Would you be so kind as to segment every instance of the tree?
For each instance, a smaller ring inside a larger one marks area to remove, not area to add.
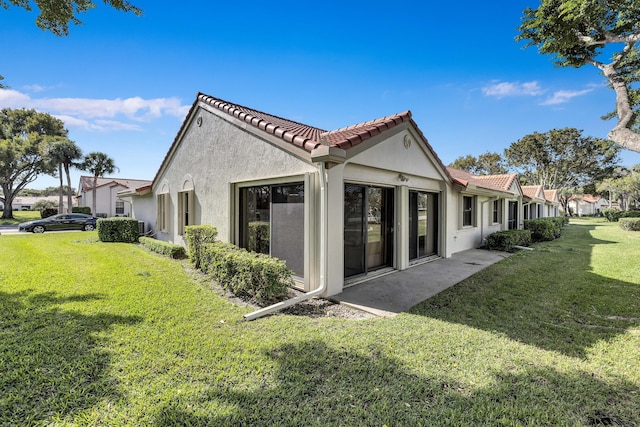
[[[543,133],[534,132],[511,144],[505,151],[505,156],[509,165],[521,175],[527,185],[541,185],[546,189],[553,189],[562,190],[567,188],[585,185],[593,181],[597,181],[608,175],[618,163],[618,153],[621,148],[610,141],[602,139],[582,136],[582,131],[573,128],[556,129]]]
[[[82,159],[82,151],[74,142],[64,138],[58,138],[47,144],[46,151],[46,157],[51,161],[58,166],[58,173],[60,177],[60,186],[59,190],[60,198],[60,205],[59,212],[62,212],[62,199],[64,192],[64,187],[62,181],[62,170],[64,169],[67,181],[67,188],[71,188],[70,167],[77,167],[82,166],[76,160]],[[72,213],[72,194],[67,191],[67,213]]]
[[[118,169],[115,165],[114,160],[104,153],[100,152],[92,152],[84,157],[84,160],[80,168],[91,173],[94,177],[93,181],[92,196],[92,212],[94,216],[96,213],[96,190],[98,177],[102,177],[106,174],[114,173]]]
[[[39,14],[36,20],[36,24],[40,29],[49,31],[58,36],[67,36],[69,33],[69,24],[81,25],[82,21],[79,19],[79,15],[97,7],[93,0],[59,0],[55,1],[43,0],[35,0],[35,5],[39,10]],[[102,0],[105,4],[121,11],[128,12],[132,12],[138,16],[142,16],[142,10],[126,0]],[[0,0],[0,6],[7,10],[11,6],[17,6],[29,11],[33,10],[32,1],[28,0]]]
[[[35,180],[40,173],[51,173],[50,164],[43,159],[41,150],[44,143],[56,137],[66,137],[67,132],[62,121],[48,114],[24,109],[17,110],[3,109],[0,112],[0,186],[2,190],[2,196],[0,200],[4,205],[2,218],[13,218],[12,207],[13,200],[19,191]]]
[[[499,175],[508,173],[504,160],[498,153],[493,153],[487,152],[476,157],[475,156],[469,155],[457,158],[450,166],[454,168],[463,170],[476,175]]]
[[[639,122],[640,92],[632,86],[640,80],[640,6],[640,0],[543,0],[537,9],[528,8],[524,10],[523,22],[518,29],[520,33],[515,39],[528,41],[526,47],[537,46],[540,53],[552,56],[556,65],[563,67],[581,67],[588,64],[600,70],[616,94],[616,109],[614,114],[618,120],[616,126],[608,133],[608,138],[623,147],[640,153],[640,135],[638,131]],[[609,54],[613,50],[611,62],[603,58],[604,54]]]

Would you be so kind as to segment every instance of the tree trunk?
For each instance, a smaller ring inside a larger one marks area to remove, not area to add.
[[[6,184],[2,184],[3,193],[4,197],[4,206],[3,210],[2,219],[13,219],[12,210],[13,195],[9,188]]]
[[[627,85],[615,68],[615,63],[611,63],[600,67],[604,75],[612,86],[616,94],[616,110],[618,117],[618,122],[614,128],[608,134],[608,138],[612,141],[627,149],[640,153],[640,134],[634,132],[630,129],[633,125],[633,111],[630,100],[630,97]]]
[[[71,182],[70,174],[69,165],[65,163],[64,166],[65,171],[67,180],[67,213],[71,213],[73,212],[72,205]]]
[[[64,189],[63,185],[62,168],[62,164],[58,165],[59,172],[58,170],[60,184],[59,193],[58,213],[63,213],[64,209],[63,196]]]
[[[609,132],[608,139],[618,144],[624,148],[640,153],[640,135],[627,128],[621,127],[617,127]]]

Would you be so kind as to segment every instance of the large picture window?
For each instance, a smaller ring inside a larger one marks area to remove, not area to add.
[[[265,185],[240,188],[240,236],[239,246],[255,252],[271,255],[285,261],[288,268],[301,278],[304,274],[304,182],[279,185]]]

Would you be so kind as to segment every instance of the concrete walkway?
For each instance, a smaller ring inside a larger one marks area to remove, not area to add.
[[[347,288],[340,294],[331,297],[332,300],[384,317],[391,317],[412,307],[471,276],[477,272],[509,256],[509,253],[476,249],[472,249],[458,253],[447,259],[439,259],[412,267],[406,270],[393,272],[365,282]]]

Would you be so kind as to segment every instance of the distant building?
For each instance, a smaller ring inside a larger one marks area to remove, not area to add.
[[[92,212],[93,215],[103,217],[126,216],[131,216],[131,205],[118,197],[117,192],[137,188],[152,184],[149,180],[100,177],[97,179],[96,192],[96,212]],[[77,206],[93,207],[93,190],[94,176],[81,176],[78,188],[78,195],[76,196]]]

